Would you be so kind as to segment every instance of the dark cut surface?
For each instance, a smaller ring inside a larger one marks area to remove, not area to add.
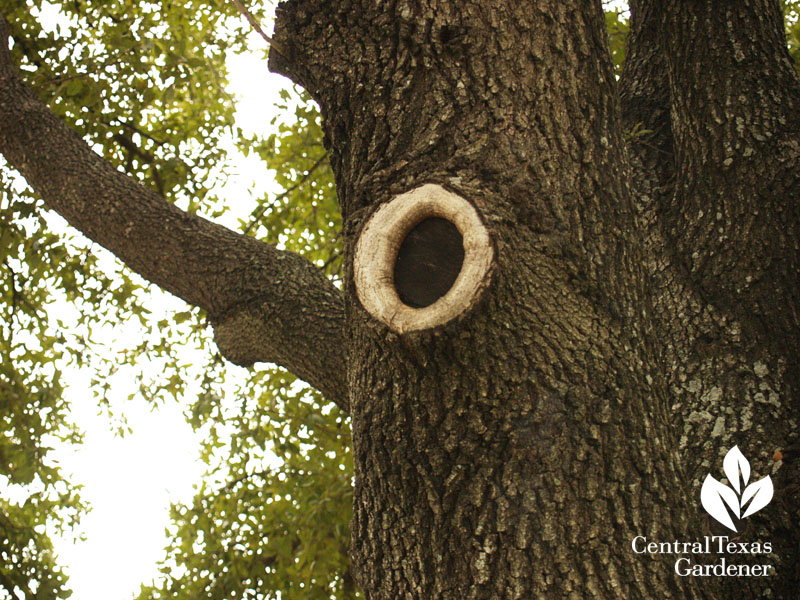
[[[424,219],[408,233],[399,250],[394,269],[394,282],[395,288],[402,302],[414,308],[423,308],[429,306],[449,291],[455,282],[461,270],[464,258],[463,239],[455,225],[446,219],[438,217]]]

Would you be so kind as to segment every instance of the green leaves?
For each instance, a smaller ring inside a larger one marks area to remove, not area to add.
[[[52,551],[52,546],[44,531],[45,526],[52,520],[51,510],[60,513],[79,508],[74,498],[66,496],[56,499],[44,499],[35,497],[20,505],[0,499],[0,539],[2,543],[0,550],[0,588],[8,593],[15,588],[22,591],[25,598],[67,598],[72,595],[66,587],[66,576],[56,565]]]
[[[796,0],[782,0],[787,30],[787,42],[790,54],[794,60],[796,67],[800,72],[800,1]]]
[[[285,118],[272,120],[270,133],[266,136],[240,137],[239,147],[243,153],[255,152],[275,173],[276,182],[286,191],[259,199],[259,205],[248,218],[240,222],[244,231],[301,254],[325,270],[330,277],[338,278],[341,265],[341,241],[338,236],[341,224],[332,172],[322,142],[321,118],[316,107],[305,93],[294,89],[281,91],[279,108],[287,112]]]
[[[349,428],[346,418],[334,407],[281,371],[271,370],[254,373],[238,392],[236,401],[226,405],[217,397],[200,397],[192,413],[206,433],[206,455],[211,469],[207,481],[201,486],[191,506],[173,506],[174,526],[168,531],[172,541],[161,570],[167,577],[160,586],[143,587],[139,598],[269,598],[281,596],[302,599],[359,598],[351,576],[348,556],[352,493],[352,462],[349,446]],[[230,435],[219,436],[220,429],[234,425]]]
[[[224,98],[226,52],[243,50],[244,28],[232,26],[224,5],[197,1],[180,3],[58,2],[58,17],[31,2],[3,0],[0,8],[11,24],[15,57],[25,71],[28,81],[56,112],[88,139],[102,154],[173,200],[187,192],[196,203],[204,199],[214,181],[208,177],[221,158],[220,141],[233,124],[233,104]],[[168,163],[179,158],[185,169],[178,171]],[[169,178],[160,171],[169,171]]]
[[[0,161],[0,497],[0,589],[15,585],[29,597],[67,597],[66,577],[56,567],[47,533],[73,526],[83,508],[74,485],[66,481],[49,454],[56,441],[80,441],[78,429],[69,422],[69,408],[62,394],[61,371],[68,363],[93,370],[93,392],[101,407],[109,407],[112,377],[121,367],[133,371],[139,386],[138,395],[154,402],[181,395],[193,374],[179,359],[178,340],[205,347],[208,341],[199,311],[183,311],[180,317],[157,328],[146,306],[146,286],[78,235],[68,233],[62,221],[46,212],[43,203]],[[215,3],[44,2],[0,0],[0,10],[10,23],[14,58],[34,90],[51,108],[112,162],[170,199],[220,213],[209,191],[220,174],[220,141],[233,124],[233,104],[224,101],[226,52],[243,49],[244,28],[227,23],[231,13]],[[139,332],[108,349],[100,341],[121,324],[133,332],[139,322]],[[145,356],[161,368],[136,365]]]
[[[625,43],[629,29],[629,23],[624,13],[620,9],[605,10],[605,17],[611,55],[614,65],[616,75],[620,77],[625,56]]]

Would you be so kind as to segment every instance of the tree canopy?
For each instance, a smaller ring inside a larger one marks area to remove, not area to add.
[[[148,311],[148,284],[119,263],[113,264],[84,237],[65,228],[35,193],[0,160],[0,408],[0,473],[17,500],[0,499],[0,597],[68,598],[69,584],[52,553],[49,532],[72,528],[84,510],[79,492],[52,461],[50,446],[57,440],[80,444],[80,424],[71,421],[60,370],[69,363],[93,370],[95,402],[113,412],[109,376],[122,365],[139,365],[145,357],[159,364],[159,374],[139,367],[139,396],[153,403],[181,401],[191,426],[205,433],[203,455],[209,472],[191,505],[172,507],[171,541],[162,564],[163,581],[139,594],[141,599],[190,598],[354,598],[359,594],[350,572],[348,553],[352,498],[352,466],[348,417],[342,408],[279,367],[252,367],[233,398],[224,396],[225,361],[212,342],[204,309],[187,308],[162,320]],[[13,58],[37,96],[115,166],[185,210],[214,219],[234,215],[242,233],[298,253],[316,263],[337,286],[341,276],[340,221],[332,173],[322,141],[320,115],[308,96],[289,84],[281,93],[283,115],[253,135],[235,127],[236,99],[226,91],[226,58],[232,53],[267,51],[248,46],[250,26],[233,4],[202,1],[166,2],[0,0],[0,12],[9,23]],[[222,147],[230,139],[243,154],[258,156],[284,191],[258,196],[255,208],[242,213],[235,198],[218,197],[217,189],[232,168]],[[143,335],[133,342],[126,340],[110,352],[97,343],[95,332],[106,323],[139,321]],[[615,66],[620,69],[625,57],[626,16],[618,9],[608,7],[606,20]],[[786,33],[793,57],[800,65],[800,1],[786,1]],[[207,353],[205,365],[186,365],[181,350],[186,343]],[[274,7],[266,4],[250,7],[258,21],[269,22]],[[193,378],[199,378],[200,393],[187,399],[185,392]],[[644,140],[649,132],[637,125],[628,135]],[[75,307],[65,318],[53,306]]]
[[[65,226],[17,176],[4,167],[0,172],[2,260],[0,395],[4,415],[0,468],[17,501],[2,500],[2,588],[7,596],[66,597],[69,587],[51,551],[48,534],[58,528],[72,528],[84,509],[77,490],[61,473],[48,452],[55,439],[80,443],[80,424],[71,423],[60,380],[62,366],[69,364],[93,370],[95,401],[113,411],[109,377],[122,366],[138,366],[139,389],[130,392],[153,403],[181,400],[191,426],[207,432],[203,456],[209,466],[209,483],[201,486],[194,506],[174,507],[174,544],[169,551],[186,573],[166,580],[164,591],[145,590],[142,597],[192,597],[207,587],[218,597],[239,597],[249,588],[260,592],[304,588],[309,597],[321,597],[348,584],[346,553],[351,472],[347,424],[342,413],[287,373],[273,368],[252,369],[236,398],[222,399],[223,364],[206,330],[204,311],[187,309],[156,321],[148,308],[148,284],[122,266],[100,258],[101,250]],[[258,154],[286,192],[261,197],[252,213],[238,213],[241,231],[306,254],[336,278],[339,266],[335,197],[315,109],[292,87],[281,92],[285,117],[264,125],[263,135],[248,136],[234,127],[235,100],[225,91],[227,55],[248,50],[245,37],[251,29],[234,7],[210,3],[84,3],[2,2],[0,11],[9,22],[14,56],[30,84],[50,107],[114,164],[185,209],[216,217],[236,208],[235,199],[214,197],[213,190],[231,168],[219,144],[227,136],[245,153]],[[97,339],[102,326],[126,321],[140,322],[142,337],[120,341],[110,354]],[[191,371],[179,354],[185,344],[205,350],[209,360]],[[187,402],[183,394],[192,378],[201,378],[201,393]],[[144,356],[162,369],[159,374],[140,366]],[[271,6],[264,6],[255,16],[268,21]],[[64,303],[76,308],[65,315]]]

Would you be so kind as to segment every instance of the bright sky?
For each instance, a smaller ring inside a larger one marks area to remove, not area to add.
[[[116,410],[122,408],[133,433],[121,438],[114,434],[108,418],[99,414],[96,401],[89,390],[90,373],[72,369],[65,372],[64,380],[69,382],[66,394],[73,408],[73,419],[86,434],[83,445],[57,448],[53,456],[82,488],[81,495],[94,509],[82,519],[80,530],[87,540],[55,539],[56,551],[70,578],[75,600],[101,600],[130,598],[139,592],[140,583],[148,583],[158,576],[156,563],[164,554],[170,502],[189,502],[193,495],[193,485],[200,481],[205,466],[198,460],[199,444],[176,403],[167,403],[154,411],[143,401],[125,402],[136,383],[122,376],[112,389],[120,389]],[[263,60],[255,54],[229,58],[231,85],[228,90],[241,99],[237,107],[237,124],[247,131],[263,130],[272,117],[278,89],[287,85],[284,78],[269,73]],[[236,202],[238,216],[247,215],[253,206],[253,181],[260,181],[259,190],[272,183],[257,157],[244,158],[230,144],[228,151],[234,174],[224,186],[224,196]],[[157,291],[147,308],[169,315],[171,311],[184,309],[185,303]],[[106,332],[110,344],[129,335],[137,335],[136,329],[122,325]],[[265,41],[253,33],[250,48],[261,50]],[[240,369],[229,365],[229,375]]]

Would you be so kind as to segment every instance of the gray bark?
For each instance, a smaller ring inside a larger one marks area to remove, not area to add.
[[[360,226],[382,201],[427,181],[447,186],[477,205],[498,247],[495,279],[483,302],[465,317],[439,329],[396,337],[375,321],[358,305],[348,272],[346,293],[351,340],[349,381],[356,471],[354,554],[360,582],[371,598],[700,597],[697,580],[676,578],[670,566],[632,555],[628,545],[637,532],[668,540],[687,536],[688,517],[676,441],[669,426],[667,384],[655,360],[654,331],[642,272],[644,244],[638,233],[600,5],[556,2],[516,5],[505,2],[333,3],[298,1],[281,4],[275,31],[283,54],[273,53],[272,66],[306,87],[321,106],[345,224],[345,245],[350,260]]]
[[[717,471],[727,449],[738,444],[761,476],[771,472],[776,480],[776,500],[748,524],[748,539],[771,539],[776,546],[777,579],[738,581],[732,597],[757,596],[771,588],[774,597],[791,597],[798,582],[798,469],[791,461],[773,467],[772,452],[797,442],[800,406],[798,402],[798,234],[799,164],[798,79],[785,47],[782,18],[777,2],[740,2],[722,6],[700,3],[657,3],[632,1],[632,29],[620,92],[626,129],[637,125],[653,132],[631,140],[638,206],[647,238],[647,273],[660,344],[660,356],[670,389],[674,423],[693,499],[697,498],[706,473]]]

